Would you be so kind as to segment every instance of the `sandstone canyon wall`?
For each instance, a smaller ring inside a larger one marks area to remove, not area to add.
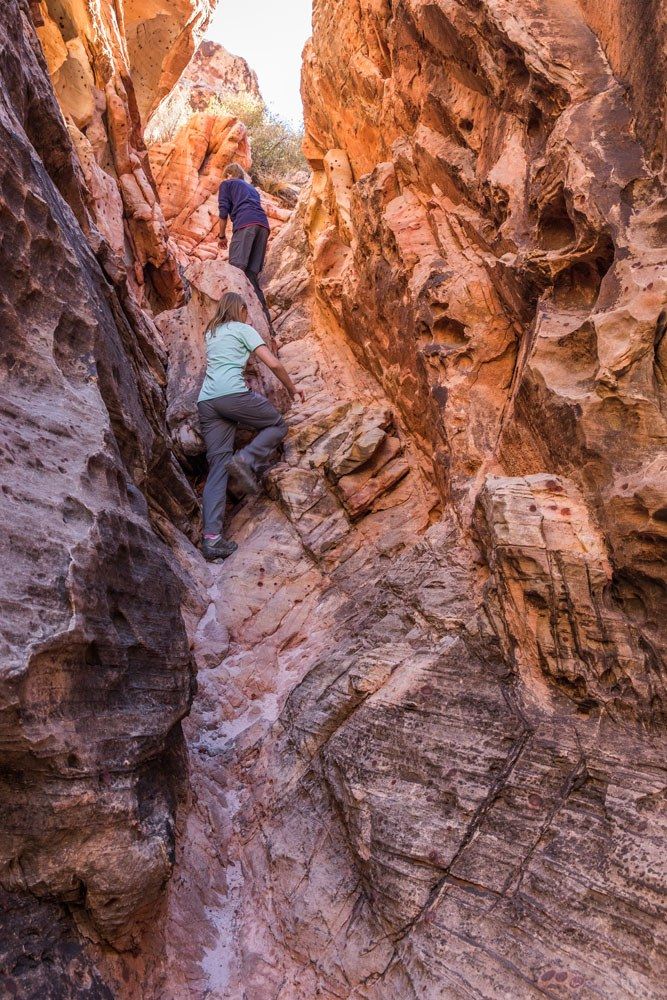
[[[158,199],[143,138],[143,125],[149,112],[172,88],[189,60],[212,12],[212,0],[176,0],[170,2],[127,0],[119,5],[113,0],[44,0],[33,7],[48,68],[85,177],[93,220],[116,257],[124,263],[138,301],[152,300],[158,305],[174,305],[183,299],[184,290],[175,254]]]
[[[166,97],[156,107],[147,121],[146,131],[149,136],[161,123],[171,108],[181,113],[186,102],[190,107],[190,113],[207,110],[213,98],[221,100],[230,95],[246,94],[256,98],[261,98],[257,75],[243,58],[230,53],[222,46],[210,40],[205,40],[200,44],[188,66]]]
[[[229,528],[240,550],[222,565],[205,566],[194,548],[197,504],[189,483],[202,469],[193,402],[203,363],[200,330],[223,289],[251,290],[212,239],[215,187],[227,158],[251,155],[243,125],[196,113],[167,147],[144,148],[141,121],[174,83],[207,12],[200,3],[42,3],[40,37],[67,125],[60,116],[24,0],[12,0],[0,13],[0,122],[2,137],[3,508],[10,574],[2,611],[2,984],[9,996],[138,1000],[415,1000],[568,997],[658,1000],[664,993],[665,683],[665,355],[664,14],[659,4],[565,0],[317,0],[302,81],[312,182],[289,221],[277,217],[267,272],[274,336],[251,298],[251,317],[306,394],[264,496],[232,505]],[[189,75],[208,78],[201,53]],[[283,406],[275,383],[259,383]]]
[[[135,299],[123,261],[97,226],[97,206],[56,101],[27,3],[12,0],[0,8],[1,250],[0,326],[2,331],[2,517],[3,521],[1,791],[0,880],[3,892],[3,985],[4,995],[67,996],[76,983],[89,981],[107,995],[81,954],[70,913],[77,912],[92,933],[119,944],[130,942],[135,914],[152,909],[169,874],[173,858],[175,805],[187,771],[179,721],[189,708],[194,689],[194,667],[182,618],[184,583],[160,534],[173,524],[190,533],[197,500],[173,455],[164,420],[165,356],[156,327]]]
[[[49,997],[114,995],[86,956],[83,941],[92,940],[101,948],[136,948],[142,920],[151,920],[173,867],[177,802],[186,795],[188,762],[179,722],[189,709],[195,689],[195,666],[186,630],[207,608],[187,567],[173,557],[197,535],[198,502],[177,458],[184,455],[168,424],[167,353],[152,310],[189,302],[203,326],[220,291],[184,278],[177,245],[168,232],[145,146],[138,100],[148,109],[174,81],[211,9],[207,4],[138,5],[11,1],[0,9],[0,106],[2,134],[2,286],[0,292],[2,343],[2,482],[3,540],[0,891],[1,895],[0,974],[3,995]],[[142,35],[151,37],[152,72],[137,72]],[[222,270],[246,292],[245,279],[223,262]],[[251,313],[257,327],[264,323],[257,303]]]
[[[633,71],[640,88],[628,95],[575,2],[452,3],[373,4],[362,19],[347,3],[315,4],[315,40],[306,58],[305,93],[310,158],[316,171],[310,230],[319,296],[402,411],[412,430],[436,458],[428,472],[465,521],[491,473],[522,477],[550,472],[569,479],[573,498],[581,493],[601,530],[613,566],[608,595],[638,643],[632,665],[599,663],[602,680],[550,653],[542,667],[569,685],[580,701],[611,705],[622,691],[617,710],[650,723],[664,716],[664,691],[654,660],[666,650],[663,626],[665,472],[663,464],[665,351],[659,314],[665,303],[663,187],[647,162],[635,128],[633,98],[641,110],[641,124],[659,146],[664,125],[659,106],[646,105],[651,47]],[[618,29],[615,50],[641,46],[634,19],[611,21]]]

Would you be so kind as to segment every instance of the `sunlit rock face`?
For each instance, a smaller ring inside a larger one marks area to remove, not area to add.
[[[640,4],[628,0],[610,0],[602,5],[594,0],[576,0],[587,22],[597,36],[612,69],[622,83],[628,85],[627,96],[632,105],[636,128],[652,167],[660,171],[667,155],[666,140],[667,108],[665,102],[664,80],[667,73],[667,52],[664,42],[667,32],[667,11],[661,0],[646,0]]]
[[[156,108],[158,127],[166,112],[166,106],[176,106],[182,108],[187,99],[193,111],[205,111],[212,99],[222,99],[229,94],[246,94],[256,98],[261,98],[257,75],[244,59],[227,51],[223,46],[210,40],[204,40],[199,46],[187,67],[160,107]]]
[[[219,927],[238,921],[220,995],[243,981],[260,996],[659,996],[664,923],[658,909],[658,845],[664,772],[664,319],[666,286],[663,185],[648,154],[662,141],[657,119],[626,92],[607,38],[604,47],[575,2],[316,3],[314,40],[306,54],[307,151],[316,175],[303,223],[310,239],[302,286],[283,267],[290,244],[278,241],[274,300],[284,357],[315,380],[325,371],[327,388],[359,369],[344,359],[343,343],[378,381],[374,393],[357,382],[356,402],[375,410],[296,419],[285,468],[275,470],[274,494],[320,572],[324,566],[332,582],[328,592],[333,622],[322,621],[323,597],[287,639],[288,614],[276,633],[279,649],[259,668],[268,685],[270,661],[297,676],[267,737],[261,697],[244,758],[238,740],[218,748],[228,754],[230,795],[241,797],[230,840],[234,916],[219,903]],[[440,502],[403,512],[422,542],[399,535],[396,548],[383,549],[360,500],[375,476],[343,488],[350,454],[337,445],[356,437],[354,453],[383,448],[389,463],[399,460],[403,440],[415,450],[403,484],[420,471],[437,490]],[[227,618],[233,641],[232,673],[206,682],[225,690],[245,676],[245,658],[276,647],[259,613]],[[251,942],[265,941],[271,959],[260,970],[252,965]],[[618,23],[620,52],[629,46],[636,22]],[[263,591],[253,589],[274,576],[252,575],[246,583],[263,608]],[[261,528],[250,512],[241,529],[248,544]],[[313,334],[328,360],[312,362],[307,346]],[[216,754],[214,731],[201,740],[201,754]],[[316,301],[303,313],[311,274]]]
[[[581,484],[554,471],[487,474],[475,495],[471,522],[438,495],[424,474],[424,446],[370,372],[351,354],[349,336],[322,306],[306,232],[311,217],[306,199],[271,247],[267,278],[280,356],[307,399],[289,414],[284,456],[268,476],[268,495],[238,506],[228,528],[241,547],[222,567],[192,568],[208,606],[190,638],[199,669],[199,693],[184,727],[190,752],[191,807],[182,815],[175,876],[166,889],[162,914],[142,939],[137,958],[104,955],[99,965],[106,980],[126,998],[199,997],[311,1000],[316,996],[389,1000],[479,997],[508,998],[661,996],[665,922],[660,867],[664,780],[661,666],[644,635],[613,591],[614,565],[600,525]],[[197,364],[187,309],[161,316],[164,334]],[[192,266],[198,280],[227,280],[221,263]]]
[[[147,120],[151,112],[172,89],[192,58],[216,5],[214,0],[123,0],[122,9],[132,79],[134,84],[138,107],[143,120]]]
[[[74,996],[78,981],[91,983],[92,996],[107,996],[77,943],[73,913],[87,934],[124,946],[132,943],[136,916],[151,914],[173,864],[175,807],[186,773],[180,722],[195,691],[193,665],[180,608],[186,594],[183,580],[157,531],[173,522],[189,532],[197,501],[172,455],[164,418],[165,357],[155,325],[137,306],[126,279],[95,227],[89,191],[55,98],[26,3],[9,0],[0,9],[0,324],[2,344],[0,440],[2,531],[0,711],[0,885],[2,889],[2,989],[3,995]]]
[[[127,271],[138,301],[151,300],[157,306],[174,305],[183,299],[184,289],[151,172],[142,131],[150,111],[175,84],[192,55],[213,11],[209,0],[177,0],[173,3],[132,0],[120,4],[107,0],[42,0],[38,7],[39,35],[58,99],[79,158],[91,199],[95,224]]]
[[[309,154],[315,173],[310,230],[318,292],[434,458],[430,473],[443,495],[467,520],[487,475],[560,474],[580,490],[604,537],[613,568],[608,591],[651,651],[629,671],[654,676],[653,657],[664,653],[663,604],[666,489],[664,396],[665,342],[659,316],[666,299],[663,186],[645,157],[665,139],[659,108],[650,101],[646,61],[633,67],[634,105],[620,77],[637,45],[642,18],[593,14],[593,4],[463,2],[373,4],[363,13],[343,2],[315,4],[315,36],[306,56],[304,83]],[[633,680],[618,663],[607,673],[610,697]],[[662,715],[661,699],[650,696],[637,711],[646,722]],[[647,137],[648,149],[638,141],[635,123]]]

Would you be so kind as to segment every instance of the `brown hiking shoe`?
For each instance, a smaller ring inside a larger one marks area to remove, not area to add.
[[[260,490],[260,486],[254,473],[250,465],[246,462],[237,454],[230,460],[227,471],[235,487],[238,487],[243,494],[257,494]]]
[[[238,546],[235,542],[220,538],[215,541],[204,539],[201,549],[203,557],[208,561],[214,562],[223,560],[231,555],[237,550]]]

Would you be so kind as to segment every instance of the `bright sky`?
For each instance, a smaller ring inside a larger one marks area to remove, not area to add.
[[[311,34],[312,0],[220,0],[206,37],[221,44],[232,53],[243,57],[257,73],[263,97],[271,109],[284,119],[295,125],[301,125],[303,116],[299,89],[300,85],[301,57],[303,46]]]

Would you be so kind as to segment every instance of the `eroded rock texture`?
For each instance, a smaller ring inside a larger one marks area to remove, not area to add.
[[[242,548],[209,583],[211,602],[196,637],[202,696],[189,722],[196,799],[181,840],[180,879],[168,891],[164,923],[147,948],[160,957],[151,987],[155,995],[282,998],[660,997],[664,978],[664,553],[664,198],[659,156],[663,135],[659,107],[649,107],[650,53],[634,60],[641,18],[602,17],[588,4],[500,0],[351,4],[315,3],[315,30],[303,77],[313,194],[273,244],[271,292],[282,357],[308,394],[307,406],[293,413],[284,459],[269,479],[275,501],[242,506],[230,527]]]
[[[213,100],[222,100],[230,95],[249,95],[253,98],[261,98],[257,75],[243,58],[230,53],[222,46],[210,40],[205,40],[200,44],[186,69],[168,95],[155,110],[149,121],[148,131],[153,121],[153,128],[159,128],[166,118],[182,114],[187,104],[192,111],[205,111]]]
[[[664,541],[665,348],[660,313],[665,301],[664,202],[660,178],[651,172],[634,129],[633,105],[576,2],[463,2],[375,4],[362,17],[347,3],[315,4],[315,32],[304,78],[311,160],[316,170],[310,229],[318,293],[405,416],[411,429],[436,455],[430,475],[466,519],[489,472],[515,476],[560,474],[564,507],[581,492],[601,531],[614,568],[608,590],[645,646],[648,662],[663,653]],[[618,54],[638,45],[636,18],[630,20],[600,29],[603,42]],[[659,145],[663,123],[638,84],[633,96],[645,129]],[[617,663],[607,676],[611,696],[634,679]],[[645,695],[637,714],[647,722],[661,712],[662,698]],[[644,80],[658,67],[647,50],[632,72]],[[656,671],[642,656],[639,671],[647,684]],[[621,71],[628,55],[614,59]]]
[[[147,3],[141,0],[43,0],[39,5],[39,34],[58,99],[81,164],[96,226],[107,240],[119,266],[127,269],[136,297],[162,305],[176,305],[185,296],[176,257],[156,191],[143,138],[143,126],[152,108],[171,90],[190,59],[212,12],[211,0],[181,0]]]
[[[180,529],[192,511],[166,442],[191,470],[201,451],[192,409],[203,353],[198,335],[223,289],[248,287],[206,236],[211,124],[188,122],[192,147],[181,203],[168,213],[193,294],[157,319],[172,362],[165,377],[154,323],[140,312],[90,224],[87,194],[42,74],[30,51],[8,61],[4,190],[22,192],[6,231],[12,348],[7,377],[9,457],[22,474],[20,496],[5,491],[19,594],[8,605],[5,751],[11,790],[2,904],[15,923],[0,958],[9,980],[45,996],[45,964],[64,995],[150,1000],[404,1000],[476,998],[662,998],[665,979],[665,578],[665,209],[661,159],[664,143],[661,15],[655,6],[564,0],[386,0],[317,2],[303,79],[313,186],[271,244],[268,287],[279,355],[308,398],[289,414],[290,434],[264,496],[232,506],[228,530],[240,548],[223,566],[205,566]],[[183,767],[177,719],[188,709],[189,646],[198,664],[199,692],[184,726],[189,755],[189,789],[178,813],[174,875],[159,895],[170,870],[174,809]],[[46,495],[63,515],[55,536],[33,517]],[[7,25],[10,52],[22,52],[26,5]],[[33,801],[46,802],[41,826],[25,819]],[[77,326],[60,320],[76,299]],[[114,276],[106,283],[89,247]],[[64,350],[79,335],[90,348]],[[156,541],[148,517],[171,546]]]
[[[163,914],[145,938],[137,959],[100,959],[106,976],[126,996],[306,997],[348,995],[368,976],[377,979],[393,952],[380,921],[362,892],[350,834],[342,823],[319,754],[347,719],[411,660],[425,636],[411,621],[459,622],[468,606],[465,591],[478,570],[458,560],[448,581],[439,581],[439,565],[459,533],[454,523],[436,524],[424,538],[435,497],[422,480],[414,447],[374,380],[357,365],[343,340],[320,334],[311,325],[307,248],[301,213],[276,239],[272,252],[272,291],[278,305],[276,331],[282,359],[309,398],[289,416],[291,430],[283,460],[270,472],[269,496],[237,507],[229,528],[240,549],[224,566],[203,569],[182,546],[178,555],[206,598],[206,611],[190,637],[199,668],[199,695],[188,725],[192,797],[178,841],[177,875],[166,893]],[[429,643],[436,633],[427,625]]]
[[[576,484],[553,472],[487,476],[477,496],[472,526],[436,495],[421,473],[422,457],[397,410],[353,357],[337,326],[326,326],[311,291],[304,205],[272,246],[271,285],[281,357],[307,394],[307,405],[292,413],[284,460],[271,473],[269,489],[275,503],[259,500],[238,507],[229,527],[241,548],[223,567],[198,570],[184,550],[181,554],[209,603],[192,637],[201,690],[185,729],[191,751],[193,798],[179,838],[177,874],[167,890],[162,918],[134,962],[101,960],[106,975],[128,997],[313,998],[600,997],[660,997],[664,974],[663,841],[665,784],[662,728],[646,707],[662,697],[660,669],[646,670],[647,643],[609,591],[613,568],[599,525]],[[632,678],[612,691],[605,668]]]
[[[10,0],[0,8],[0,320],[2,344],[0,453],[1,457],[2,559],[0,709],[0,884],[3,890],[3,995],[66,996],[56,986],[75,966],[94,997],[107,995],[80,959],[71,920],[56,904],[66,903],[91,934],[122,945],[131,942],[135,916],[151,911],[172,868],[174,844],[174,811],[186,771],[179,721],[188,710],[194,687],[193,665],[180,609],[184,588],[168,549],[155,532],[171,521],[188,531],[197,503],[172,455],[164,420],[165,359],[154,324],[139,309],[94,225],[80,167],[52,90],[27,3]]]

